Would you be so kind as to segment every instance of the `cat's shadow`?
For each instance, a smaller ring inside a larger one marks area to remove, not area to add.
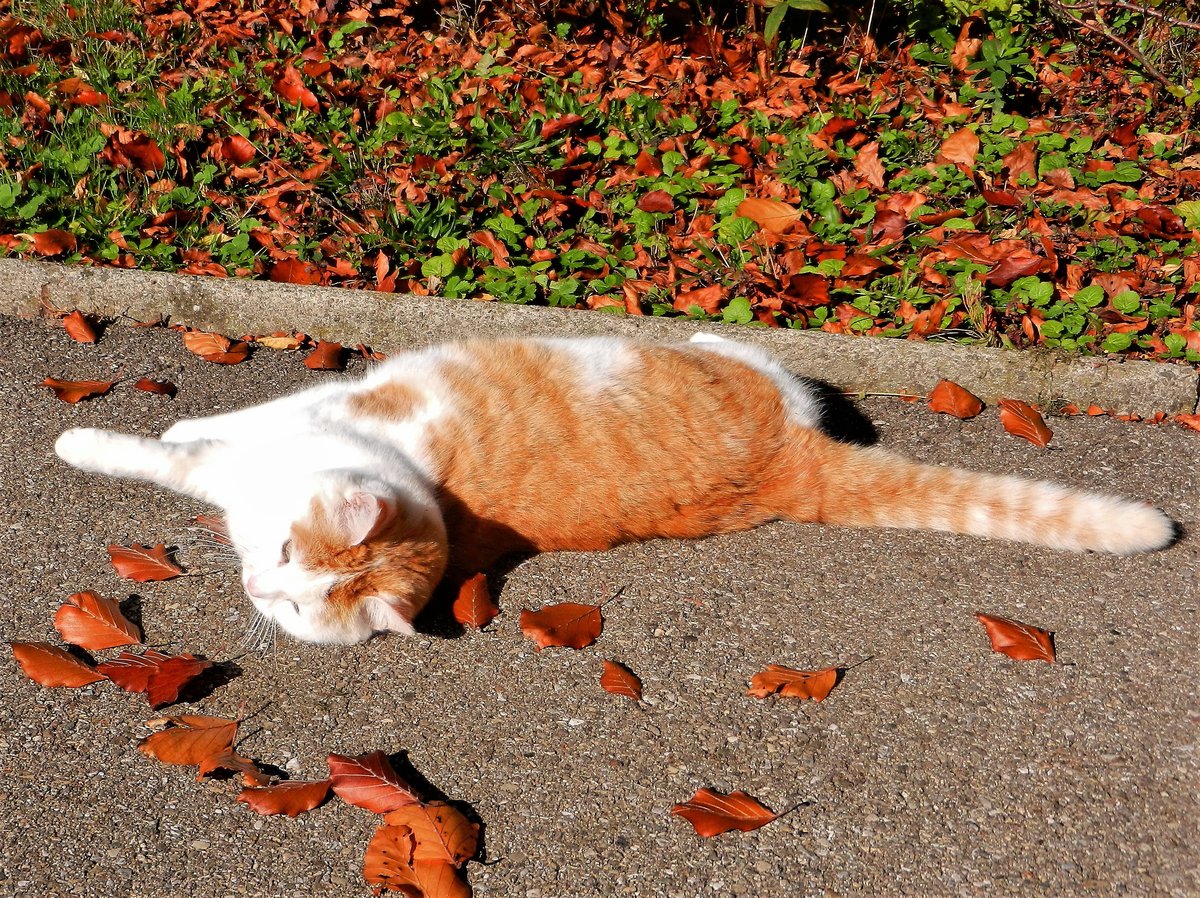
[[[878,431],[872,423],[855,405],[840,388],[823,381],[801,377],[796,378],[818,397],[822,408],[820,427],[828,436],[840,442],[867,446],[875,444],[879,438]]]

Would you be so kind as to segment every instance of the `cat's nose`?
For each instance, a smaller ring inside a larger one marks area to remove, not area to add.
[[[261,574],[249,575],[244,580],[244,587],[248,595],[253,598],[266,599],[272,598],[276,593],[264,587],[261,581]]]

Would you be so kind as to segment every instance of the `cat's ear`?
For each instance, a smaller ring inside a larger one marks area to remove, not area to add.
[[[412,622],[413,615],[412,610],[408,605],[382,596],[374,596],[366,600],[369,604],[369,610],[374,626],[377,630],[399,633],[412,636],[415,632]]]
[[[356,490],[348,493],[337,513],[340,529],[347,539],[349,545],[358,545],[385,530],[395,518],[398,506],[394,500],[361,490]]]

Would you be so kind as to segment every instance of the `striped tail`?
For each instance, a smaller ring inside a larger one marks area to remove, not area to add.
[[[856,527],[882,527],[936,530],[1019,541],[1069,551],[1091,550],[1125,555],[1168,547],[1179,535],[1178,525],[1158,509],[1146,503],[1108,495],[1078,491],[1053,483],[918,464],[880,449],[836,444],[827,450],[818,506],[810,494],[803,503],[813,516],[804,519]]]

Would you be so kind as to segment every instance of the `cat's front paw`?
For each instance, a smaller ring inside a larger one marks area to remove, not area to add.
[[[109,435],[106,431],[93,428],[72,428],[60,435],[55,444],[55,452],[62,459],[73,466],[86,470],[92,470],[97,467],[104,452],[105,444]]]

